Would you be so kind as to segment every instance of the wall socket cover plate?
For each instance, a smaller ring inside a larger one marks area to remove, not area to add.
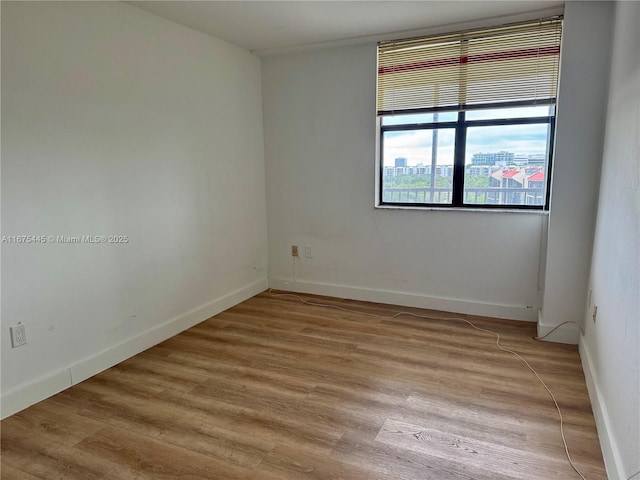
[[[12,348],[15,348],[26,344],[26,330],[24,324],[18,324],[18,325],[10,327],[11,338]]]

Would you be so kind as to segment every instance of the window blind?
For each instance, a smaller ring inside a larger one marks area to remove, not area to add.
[[[378,43],[378,72],[377,105],[378,114],[435,110],[442,108],[462,109],[475,105],[497,105],[510,102],[529,101],[536,103],[554,103],[557,91],[562,20],[559,16],[523,24],[502,26],[493,28],[420,38]]]

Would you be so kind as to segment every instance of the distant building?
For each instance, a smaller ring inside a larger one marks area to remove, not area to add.
[[[489,176],[497,167],[492,166],[488,165],[472,165],[466,167],[466,173],[472,176]]]
[[[544,190],[545,186],[545,175],[544,171],[540,170],[527,178],[526,183],[527,188]]]
[[[544,205],[545,179],[545,173],[542,168],[528,166],[524,168],[497,169],[489,177],[489,188],[495,188],[496,192],[488,191],[487,198],[490,203],[496,203],[500,204],[507,203],[531,205]]]
[[[395,167],[406,167],[407,165],[407,158],[403,157],[397,157],[399,158],[395,158]]]
[[[383,177],[391,177],[405,175],[431,175],[431,166],[429,165],[419,164],[415,166],[383,166]],[[435,172],[436,176],[447,177],[453,176],[453,165],[437,165]],[[407,160],[402,158],[396,159],[396,163],[400,160]]]
[[[453,165],[438,165],[436,168],[436,176],[446,177],[453,176]]]
[[[491,174],[489,184],[490,187],[508,188],[522,188],[523,186],[525,175],[524,171],[515,168],[511,168],[506,170],[498,170]]]
[[[516,165],[520,166],[527,165],[529,160],[529,156],[524,154],[517,154],[515,155],[514,156],[513,163]]]
[[[532,155],[528,155],[528,162],[527,160],[528,165],[545,166],[547,161],[546,156],[545,154],[530,154]]]
[[[505,151],[499,151],[501,152],[485,153],[481,152],[477,153],[472,156],[472,165],[499,165],[506,166],[511,165],[514,161],[514,153]]]

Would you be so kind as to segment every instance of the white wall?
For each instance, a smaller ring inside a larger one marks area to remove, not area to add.
[[[611,76],[606,119],[607,123],[593,255],[591,266],[592,305],[599,306],[595,324],[588,312],[585,318],[586,335],[581,342],[581,353],[609,477],[625,479],[640,470],[640,208],[640,50],[640,2],[618,2],[616,8]]]
[[[387,210],[374,208],[376,45],[371,44],[273,56],[263,58],[263,91],[267,172],[267,197],[269,241],[269,274],[271,286],[294,290],[504,317],[535,320],[540,302],[538,284],[542,214],[518,213]],[[314,259],[302,258],[297,283],[285,284],[293,278],[291,244],[313,245]]]
[[[566,3],[563,29],[562,52],[550,210],[547,244],[543,307],[538,328],[539,335],[544,335],[554,327],[566,321],[582,322],[586,304],[590,257],[592,248],[598,185],[604,136],[612,25],[614,2],[586,2],[572,1]],[[575,325],[567,324],[548,337],[549,340],[578,344],[579,332]]]
[[[121,3],[93,2],[2,3],[2,235],[129,235],[125,245],[2,244],[2,412],[3,416],[81,380],[266,288],[267,258],[260,60],[249,52]],[[28,344],[12,350],[7,329],[21,320],[26,324]]]

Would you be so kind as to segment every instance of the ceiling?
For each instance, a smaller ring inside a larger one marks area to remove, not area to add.
[[[469,22],[480,23],[487,19],[496,19],[500,22],[515,21],[525,13],[531,18],[530,11],[542,16],[561,12],[564,1],[383,1],[359,0],[355,1],[132,1],[128,3],[160,16],[240,46],[259,54],[277,53],[291,49],[389,39],[393,36],[412,36],[447,27],[452,29],[474,25]]]

